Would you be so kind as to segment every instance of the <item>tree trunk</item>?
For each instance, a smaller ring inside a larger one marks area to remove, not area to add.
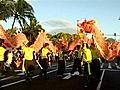
[[[12,29],[13,30],[16,18],[16,16],[15,15],[13,22],[11,30]]]
[[[22,29],[23,32],[23,27],[21,21],[19,19],[19,23]]]

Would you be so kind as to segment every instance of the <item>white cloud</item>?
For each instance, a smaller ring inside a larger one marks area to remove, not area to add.
[[[61,32],[72,33],[70,34],[75,33],[76,33],[76,27],[73,25],[72,24],[70,21],[62,19],[53,19],[49,20],[46,21],[42,22],[41,23],[41,24],[46,31],[47,32],[53,34]]]
[[[56,34],[60,32],[68,33],[72,34],[76,34],[77,33],[76,29],[71,27],[72,28],[61,28],[51,29],[48,33],[52,34]]]
[[[48,20],[41,23],[44,25],[48,25],[52,27],[71,27],[72,25],[73,24],[69,21],[61,19],[50,19],[52,20]]]

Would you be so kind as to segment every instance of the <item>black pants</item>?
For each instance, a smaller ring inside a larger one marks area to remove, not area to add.
[[[4,71],[4,61],[0,61],[0,73],[4,73],[5,69]]]
[[[82,75],[81,63],[81,62],[80,58],[76,58],[74,61],[73,67],[71,73],[72,75],[76,70],[77,72],[77,68],[80,75],[81,73]]]
[[[31,60],[25,60],[25,64],[26,76],[28,76],[28,77],[32,75],[34,70],[35,70],[35,61]]]
[[[57,75],[63,75],[63,74],[65,71],[65,61],[63,60],[58,60],[58,66]]]
[[[41,77],[43,73],[44,74],[44,78],[48,78],[47,74],[48,66],[48,59],[46,58],[43,59],[42,60],[41,58],[40,63],[43,69],[41,70],[40,75]]]
[[[84,84],[88,86],[90,83],[91,78],[89,74],[89,69],[88,71],[89,67],[88,68],[89,63],[88,62],[84,62]]]
[[[116,57],[117,65],[120,65],[120,56],[118,56]]]
[[[96,78],[100,78],[100,63],[99,59],[96,59],[92,60],[92,62],[90,66],[91,68],[91,72],[92,76],[94,76]]]

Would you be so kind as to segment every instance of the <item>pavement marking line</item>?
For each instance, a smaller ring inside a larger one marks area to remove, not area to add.
[[[103,68],[104,64],[103,62],[101,65],[101,68]]]
[[[14,77],[16,76],[10,76],[8,77],[7,77],[0,79],[0,81],[3,81]]]
[[[25,81],[25,79],[24,79],[17,81],[3,85],[0,87],[0,88],[4,88],[15,84],[20,83]],[[56,69],[54,70],[46,72],[49,73],[47,74],[54,72],[58,70]],[[38,75],[34,76],[31,78],[35,78],[40,76]],[[73,66],[71,64],[67,66],[65,67],[68,67]],[[14,77],[14,76],[13,75],[13,77]]]
[[[102,75],[100,79],[100,81],[98,85],[96,90],[100,90],[103,79],[105,71],[106,70],[103,70]]]
[[[68,75],[61,79],[70,79],[72,77],[70,73]]]
[[[79,72],[77,71],[75,72],[73,72],[75,73],[71,75],[71,73],[68,73],[68,75],[61,79],[70,79],[71,77],[76,75],[79,76]]]
[[[6,84],[1,86],[0,88],[2,88],[13,85],[21,82],[25,81],[25,79],[24,79],[14,82]]]
[[[22,72],[22,70],[14,70],[14,72]]]
[[[57,65],[57,64],[53,64],[52,67],[58,66]]]
[[[26,74],[23,72],[21,73],[16,74],[19,76],[22,76]]]
[[[119,68],[120,70],[120,65],[119,67],[117,63],[115,63],[115,64],[118,70]]]
[[[53,70],[52,70],[48,72],[47,73],[47,74],[57,71],[57,69]],[[37,75],[35,76],[32,77],[35,78],[39,76],[40,75]],[[65,66],[68,67],[73,66],[71,65],[67,65],[69,66]]]
[[[24,79],[14,82],[3,85],[0,87],[1,88],[7,87],[18,83],[23,82],[26,80]],[[47,71],[48,74],[54,72],[58,70],[56,69],[48,72]],[[31,78],[36,78],[40,76],[38,75],[34,76]]]
[[[111,63],[108,63],[108,68],[112,68],[111,65]]]
[[[70,79],[72,77],[70,73],[68,73],[66,74],[68,75],[61,79]],[[71,65],[67,65],[69,66],[65,66],[68,67],[73,66]],[[66,69],[68,69],[67,67]]]
[[[115,71],[120,71],[120,69],[99,69],[102,70],[111,71],[115,72],[113,71],[117,72]]]
[[[67,75],[71,73],[63,73],[63,75]]]

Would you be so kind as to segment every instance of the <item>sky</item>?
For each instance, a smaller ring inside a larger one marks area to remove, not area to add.
[[[37,19],[45,30],[49,33],[55,33],[60,31],[72,33],[76,33],[76,30],[77,20],[80,20],[81,22],[85,19],[89,20],[91,19],[95,19],[99,26],[100,30],[106,34],[110,34],[117,33],[117,35],[120,35],[120,20],[117,19],[120,17],[120,0],[25,0],[31,4],[35,12],[35,15]],[[2,23],[5,29],[10,28],[12,25],[12,19],[10,19],[6,22],[8,23],[2,22]],[[15,25],[18,26],[18,24]]]

